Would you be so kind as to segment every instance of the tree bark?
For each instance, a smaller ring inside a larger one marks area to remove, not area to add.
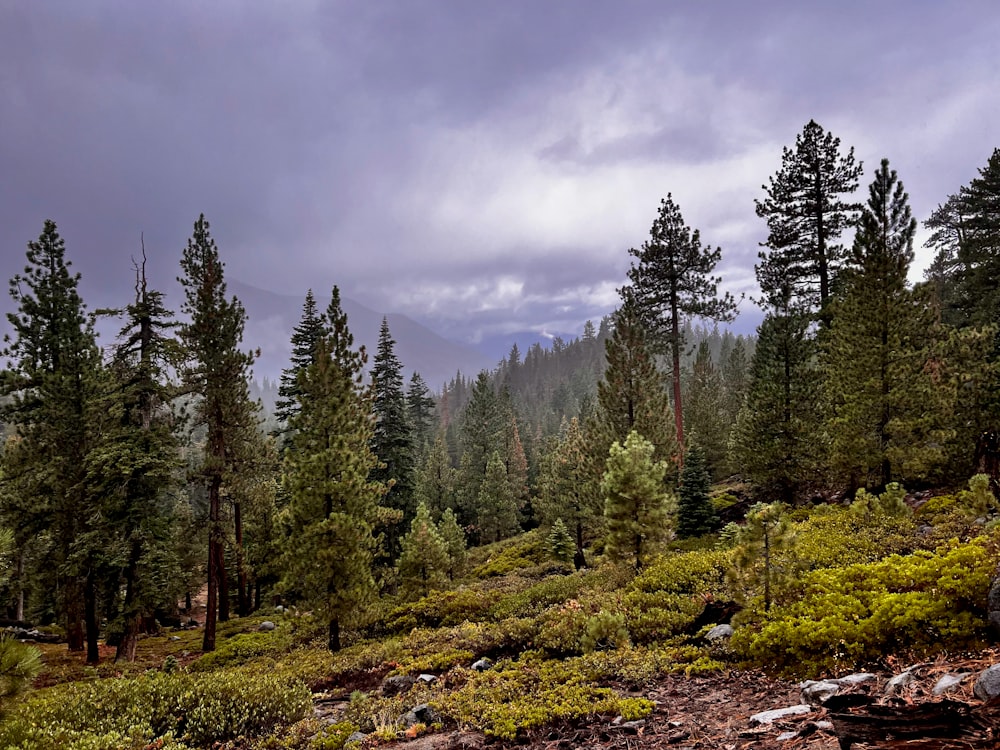
[[[243,543],[243,532],[240,502],[236,501],[233,503],[234,515],[234,524],[236,552],[238,594],[238,613],[242,618],[250,614],[250,605],[248,585]]]
[[[137,539],[133,539],[126,574],[126,589],[122,609],[124,617],[124,629],[116,651],[115,662],[123,661],[135,662],[137,642],[140,623],[140,613],[135,604],[136,592],[136,581],[138,566],[142,551],[141,542]]]
[[[84,608],[82,588],[77,580],[71,579],[66,584],[64,588],[66,620],[66,627],[68,650],[72,652],[80,652],[85,651]]]
[[[218,570],[219,566],[218,553],[218,538],[221,532],[219,525],[221,477],[217,475],[212,477],[209,489],[209,543],[207,573],[207,580],[208,590],[202,651],[206,652],[215,651],[216,635],[216,629],[218,617]]]
[[[340,624],[338,618],[334,618],[329,621],[328,636],[328,650],[335,653],[341,649],[340,628]]]
[[[84,588],[84,600],[86,633],[87,659],[87,664],[97,664],[100,658],[99,651],[99,626],[97,614],[97,590],[94,571],[91,564],[85,577]]]

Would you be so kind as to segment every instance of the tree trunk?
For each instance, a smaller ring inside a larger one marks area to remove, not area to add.
[[[341,649],[340,630],[339,620],[336,618],[332,618],[329,623],[328,638],[328,650],[335,653]]]
[[[1000,430],[989,430],[982,433],[977,440],[975,451],[975,466],[976,473],[982,473],[990,477],[991,487],[995,495],[1000,496]]]
[[[64,589],[66,620],[66,627],[68,650],[72,652],[81,652],[85,650],[84,607],[82,589],[77,580],[71,579],[66,584]]]
[[[140,623],[140,613],[135,603],[136,593],[136,581],[138,565],[141,556],[142,548],[140,542],[137,538],[133,540],[126,573],[126,589],[122,609],[124,617],[124,629],[116,651],[115,662],[123,661],[134,662],[136,657],[137,640]]]
[[[218,616],[218,570],[219,566],[218,553],[218,538],[221,532],[219,525],[221,477],[217,475],[212,477],[209,489],[209,543],[207,573],[207,582],[208,586],[206,612],[202,651],[207,652],[215,650],[217,620]]]
[[[678,446],[679,468],[683,468],[684,446],[684,438],[683,415],[681,389],[680,352],[681,336],[678,315],[679,313],[676,292],[673,292],[671,302],[671,342],[673,391],[675,424]]]
[[[583,535],[582,522],[578,521],[576,525],[576,551],[574,557],[574,565],[576,570],[580,570],[586,566],[583,543]]]
[[[225,557],[225,544],[221,537],[221,529],[220,532],[220,537],[217,543],[217,570],[219,590],[219,613],[218,618],[220,622],[227,622],[230,618],[230,601],[229,580],[227,572]]]
[[[233,502],[234,513],[234,524],[236,551],[238,597],[238,615],[244,617],[250,615],[250,606],[249,593],[243,543],[243,533],[241,511],[241,503],[237,501]]]
[[[97,614],[97,590],[94,571],[91,565],[85,578],[84,590],[87,660],[87,664],[97,664],[100,658],[98,641],[99,635],[99,626]]]
[[[261,583],[259,578],[255,578],[254,583],[254,596],[253,611],[259,611],[261,604]]]
[[[25,601],[24,588],[24,570],[25,556],[23,546],[19,551],[17,559],[17,590],[16,613],[16,620],[20,623],[24,621],[24,605]]]

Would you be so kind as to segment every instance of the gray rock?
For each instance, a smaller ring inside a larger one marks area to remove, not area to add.
[[[438,719],[435,713],[427,703],[415,706],[402,717],[402,722],[406,727],[410,727],[418,723],[429,725],[433,723]]]
[[[404,693],[410,690],[416,682],[415,678],[409,675],[395,675],[389,677],[384,680],[381,687],[381,691],[384,696],[391,697]]]
[[[281,613],[285,611],[285,608],[281,605],[276,605],[275,608],[275,612]]]
[[[856,673],[828,681],[841,686],[852,686],[876,680],[877,679],[877,675],[873,673]]]
[[[886,684],[884,692],[886,696],[890,696],[894,695],[913,683],[916,679],[912,671],[912,667],[891,678]]]
[[[274,622],[270,621],[262,621],[258,627],[258,631],[267,632],[275,630],[276,626]]]
[[[181,640],[179,636],[170,636],[167,640],[174,642],[179,641]]]
[[[486,658],[482,658],[473,663],[471,666],[472,669],[481,672],[490,669],[493,665],[490,659]]]
[[[834,681],[818,681],[808,680],[799,684],[801,697],[803,702],[813,705],[823,705],[832,697],[838,694],[842,686]]]
[[[799,735],[799,731],[787,731],[782,733],[777,736],[777,741],[782,742],[797,738]]]
[[[989,667],[980,673],[974,686],[974,693],[976,697],[984,701],[988,701],[1000,694],[1000,664]]]
[[[367,737],[366,733],[360,732],[355,732],[350,735],[346,741],[347,744],[352,743],[359,743],[364,741]]]
[[[932,689],[932,695],[939,696],[951,691],[961,684],[969,674],[945,674],[937,681]]]
[[[424,673],[417,676],[417,681],[421,683],[429,684],[436,681],[437,677],[436,675]]]
[[[731,637],[734,631],[731,625],[727,624],[721,624],[714,627],[705,634],[705,639],[710,642],[714,642]]]
[[[776,721],[787,717],[806,714],[814,710],[811,705],[801,704],[781,709],[776,709],[755,714],[750,717],[750,721],[751,725],[769,725]]]

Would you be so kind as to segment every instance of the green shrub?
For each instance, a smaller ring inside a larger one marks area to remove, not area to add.
[[[518,570],[533,568],[546,562],[548,557],[544,536],[536,530],[505,541],[470,551],[470,562],[473,563],[472,576],[481,579],[502,576]],[[477,564],[475,560],[485,556],[484,560]]]
[[[0,746],[30,750],[46,750],[65,747],[115,750],[125,747],[141,747],[159,738],[174,743],[171,747],[183,747],[179,741],[201,747],[243,736],[256,736],[293,723],[304,717],[312,707],[310,692],[300,681],[291,682],[267,669],[240,668],[222,670],[208,674],[150,672],[140,677],[69,683],[38,692],[12,710],[0,724]]]
[[[279,628],[272,631],[244,633],[235,633],[223,640],[219,641],[216,650],[205,654],[190,664],[192,671],[206,671],[225,666],[242,664],[252,659],[263,656],[273,656],[290,651],[294,647],[290,629],[286,628]]]
[[[527,655],[518,660],[498,663],[495,668],[481,673],[462,670],[454,679],[466,681],[462,687],[434,699],[431,704],[435,710],[459,723],[481,729],[489,736],[510,740],[527,730],[561,720],[599,714],[620,715],[628,719],[635,719],[650,715],[653,706],[649,700],[621,697],[611,690],[591,685],[585,675],[566,663],[555,661],[542,661]]]
[[[893,556],[877,562],[813,571],[804,577],[801,598],[778,606],[765,617],[753,609],[743,614],[730,644],[734,651],[749,662],[781,672],[803,676],[855,668],[877,663],[890,650],[905,649],[920,652],[948,648],[963,648],[972,645],[986,631],[985,609],[990,580],[998,558],[995,547],[982,539],[966,545],[955,542],[935,552],[919,551],[907,556]]]
[[[625,618],[622,614],[602,610],[589,618],[586,622],[584,632],[580,640],[581,646],[584,653],[590,653],[600,650],[615,649],[629,645],[629,635],[625,625]]]

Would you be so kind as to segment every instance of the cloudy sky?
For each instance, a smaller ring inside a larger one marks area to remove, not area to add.
[[[18,272],[26,242],[38,235],[45,217],[57,221],[91,307],[125,301],[142,231],[157,284],[168,288],[195,218],[205,212],[232,278],[273,291],[298,295],[338,284],[346,295],[383,312],[404,312],[451,337],[465,341],[523,330],[571,333],[613,308],[629,262],[628,249],[646,238],[660,199],[670,192],[705,240],[724,249],[721,273],[729,290],[751,292],[757,245],[766,233],[752,203],[805,123],[813,117],[865,161],[865,185],[881,157],[887,155],[907,187],[918,219],[972,177],[1000,142],[1000,12],[994,2],[668,2],[661,0],[424,0],[141,2],[0,0],[0,278]],[[757,320],[747,301],[743,321]]]

